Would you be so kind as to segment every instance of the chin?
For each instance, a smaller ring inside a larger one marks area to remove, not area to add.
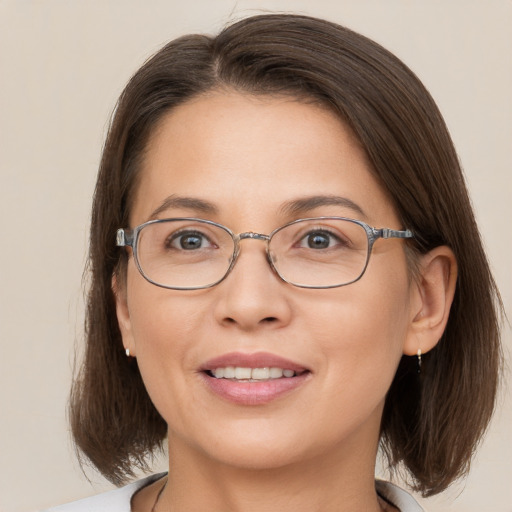
[[[222,436],[217,435],[220,430],[212,431],[212,435],[202,439],[195,449],[212,462],[242,470],[254,471],[278,469],[292,466],[317,457],[321,457],[330,451],[335,443],[327,436],[321,436],[315,443],[306,432],[294,431],[290,425],[273,428],[266,432],[262,425],[253,424],[251,428],[247,430],[233,427],[230,432],[227,428]],[[309,444],[303,441],[310,438]]]

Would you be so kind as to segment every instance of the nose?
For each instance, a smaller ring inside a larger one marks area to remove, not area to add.
[[[289,300],[290,286],[281,280],[272,269],[267,259],[264,243],[258,237],[245,237],[256,239],[242,241],[240,252],[232,270],[223,282],[217,285],[218,297],[215,308],[215,314],[217,321],[225,325],[235,326],[244,331],[248,331],[265,328],[279,328],[289,323],[292,314],[291,305]]]

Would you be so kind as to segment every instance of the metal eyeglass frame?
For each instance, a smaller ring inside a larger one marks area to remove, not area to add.
[[[167,289],[180,290],[193,290],[210,288],[222,282],[229,274],[236,263],[240,250],[240,241],[246,239],[253,239],[266,241],[266,254],[269,265],[282,281],[300,288],[323,289],[335,288],[351,284],[359,280],[365,273],[375,241],[380,238],[385,239],[396,238],[403,239],[414,238],[414,234],[409,230],[396,230],[388,228],[375,228],[359,220],[335,216],[322,216],[298,219],[277,228],[267,235],[253,232],[234,233],[224,225],[204,219],[189,217],[158,219],[146,222],[132,229],[124,228],[118,229],[116,235],[116,244],[119,248],[128,246],[132,248],[137,269],[146,280],[154,285]],[[351,222],[360,226],[365,230],[368,241],[367,257],[363,268],[359,276],[351,281],[342,284],[328,285],[306,285],[293,282],[284,278],[275,266],[269,251],[269,245],[274,235],[283,229],[300,222],[317,220],[341,220]],[[222,229],[230,235],[233,241],[234,247],[229,266],[223,277],[214,282],[203,286],[183,287],[175,287],[158,283],[149,278],[141,268],[138,257],[138,240],[139,234],[143,228],[151,224],[164,223],[170,221],[192,221],[214,226]]]

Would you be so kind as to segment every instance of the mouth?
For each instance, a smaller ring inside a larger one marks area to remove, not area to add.
[[[296,390],[309,380],[312,371],[302,365],[275,355],[264,353],[249,354],[237,353],[231,353],[211,360],[204,364],[200,371],[209,390],[223,399],[239,405],[254,405],[268,403],[289,393]]]
[[[211,377],[218,379],[228,379],[233,381],[246,382],[262,382],[286,378],[284,379],[292,378],[307,372],[307,370],[299,372],[287,368],[273,367],[260,367],[256,368],[233,366],[227,366],[223,367],[219,367],[212,370],[208,370],[207,374]]]

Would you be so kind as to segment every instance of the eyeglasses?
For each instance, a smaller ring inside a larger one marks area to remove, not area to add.
[[[340,217],[317,217],[296,220],[274,230],[268,235],[250,232],[235,234],[228,228],[212,221],[195,218],[177,218],[153,220],[140,225],[133,229],[118,229],[117,234],[117,246],[132,246],[136,266],[145,279],[155,285],[165,288],[179,290],[192,290],[212,287],[224,280],[233,268],[240,252],[240,241],[248,239],[265,241],[268,264],[283,281],[295,286],[305,288],[333,288],[350,284],[360,279],[366,270],[373,245],[378,238],[413,238],[413,233],[408,230],[379,229],[371,227],[362,221]]]

